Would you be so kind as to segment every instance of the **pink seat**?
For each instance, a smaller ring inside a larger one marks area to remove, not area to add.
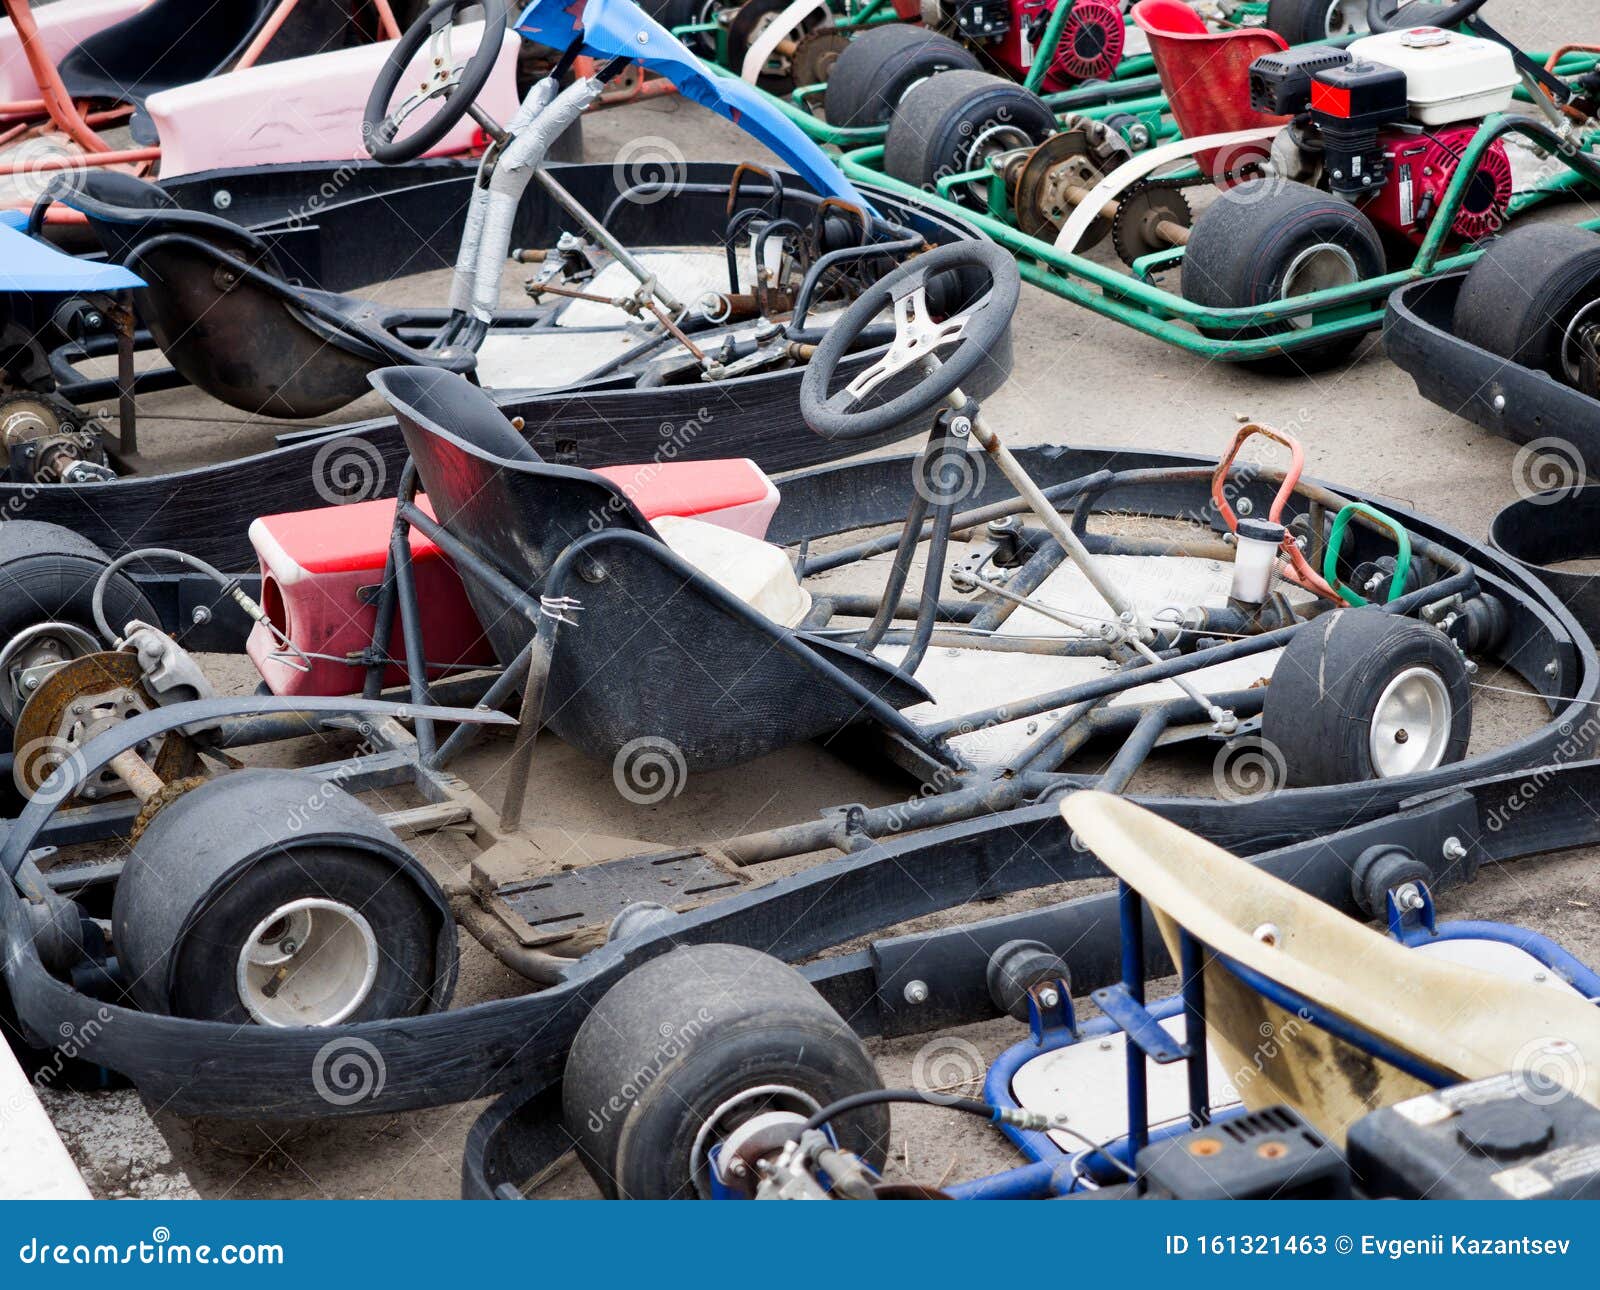
[[[1259,113],[1250,106],[1249,67],[1256,57],[1285,50],[1288,44],[1275,32],[1264,28],[1211,32],[1191,6],[1178,0],[1142,0],[1131,10],[1135,22],[1147,34],[1153,58],[1173,116],[1183,137],[1190,138],[1287,123],[1290,118]],[[1222,149],[1207,149],[1195,157],[1202,168],[1213,175],[1236,168],[1236,164],[1217,165]],[[1257,146],[1252,155],[1261,155],[1263,150]]]

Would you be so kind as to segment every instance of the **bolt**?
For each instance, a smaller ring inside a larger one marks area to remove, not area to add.
[[[637,42],[641,45],[647,45],[649,37],[648,32],[644,30],[640,30],[636,36]]]
[[[1099,1044],[1100,1051],[1109,1051],[1114,1047],[1112,1040],[1108,1039],[1102,1039]]]
[[[1463,859],[1467,854],[1467,849],[1458,837],[1452,835],[1445,840],[1442,847],[1442,854],[1445,859],[1453,861]]]
[[[1047,987],[1040,991],[1038,1001],[1041,1007],[1051,1009],[1057,1007],[1060,1002],[1059,992],[1053,988]]]
[[[222,189],[214,193],[213,198],[213,204],[216,209],[221,210],[229,209],[233,203],[233,199],[231,194],[228,190]]]
[[[1507,405],[1507,401],[1504,394],[1496,394],[1493,398],[1491,402],[1494,411],[1500,413],[1504,411]]]
[[[1250,516],[1253,512],[1253,502],[1248,496],[1241,496],[1238,500],[1235,508],[1238,515],[1243,516]]]
[[[958,437],[965,437],[971,433],[972,425],[970,418],[964,417],[956,417],[952,419],[950,428],[952,434]]]
[[[24,679],[23,686],[24,689],[30,691],[37,689],[39,684],[39,679],[35,676],[29,676]]]
[[[286,938],[280,943],[280,947],[286,955],[293,955],[297,953],[300,947],[298,943],[292,938]]]
[[[1559,674],[1560,668],[1557,660],[1553,659],[1546,663],[1543,669],[1545,675],[1549,677],[1555,677]]]
[[[910,982],[904,987],[903,998],[910,1004],[919,1005],[927,1001],[929,994],[928,985],[923,981],[919,979]]]

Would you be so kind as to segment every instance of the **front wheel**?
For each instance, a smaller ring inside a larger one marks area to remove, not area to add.
[[[1464,758],[1471,731],[1471,693],[1466,664],[1455,644],[1440,630],[1420,621],[1366,607],[1333,611],[1301,628],[1286,648],[1270,679],[1262,718],[1262,738],[1281,758],[1287,783],[1302,786],[1346,784],[1423,773]]]

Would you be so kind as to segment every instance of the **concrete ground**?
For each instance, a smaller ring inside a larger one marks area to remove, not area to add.
[[[1014,444],[1059,442],[1215,453],[1246,418],[1293,431],[1306,446],[1309,473],[1442,518],[1467,535],[1483,535],[1493,514],[1523,489],[1515,447],[1426,402],[1371,337],[1342,369],[1308,378],[1277,378],[1198,360],[1027,286],[1015,322],[1016,368],[1009,385],[987,403],[988,416]],[[123,1191],[118,1179],[182,1172],[200,1195],[218,1197],[448,1197],[457,1194],[463,1140],[481,1103],[399,1116],[294,1126],[184,1121],[155,1110],[165,1144],[132,1148],[93,1128],[93,1115],[57,1114],[93,1185],[105,1195]],[[767,768],[698,777],[685,795],[653,808],[628,806],[571,750],[541,746],[540,780],[529,802],[536,823],[668,842],[739,832],[797,817],[786,798],[774,795],[780,769],[811,801],[892,800],[893,786],[865,782],[813,748],[797,750]],[[1594,852],[1585,851],[1484,869],[1475,885],[1443,896],[1444,916],[1507,919],[1555,936],[1585,960],[1600,960],[1594,905],[1600,902]],[[694,159],[766,161],[767,155],[728,125],[673,97],[592,114],[585,122],[587,159],[601,161],[650,149]],[[991,1130],[966,1116],[897,1108],[894,1123],[895,1172],[932,1184],[1015,1164],[1015,1156]],[[887,1084],[905,1083],[936,1060],[944,1083],[958,1089],[1019,1034],[1014,1024],[997,1022],[873,1047]],[[1501,30],[1538,48],[1556,36],[1594,36],[1591,0],[1498,0],[1487,15]],[[1526,697],[1479,691],[1474,746],[1492,744],[1540,720],[1542,710]],[[469,941],[457,1001],[464,1004],[517,991],[518,981]],[[587,1176],[570,1163],[533,1190],[537,1196],[593,1195]],[[498,754],[492,751],[467,776],[493,784]],[[954,912],[948,922],[989,915],[996,905]],[[180,433],[184,453],[195,451],[195,424]],[[231,443],[237,431],[218,426],[216,443]],[[143,1157],[166,1152],[171,1160],[147,1167]],[[86,1110],[99,1098],[68,1094]]]

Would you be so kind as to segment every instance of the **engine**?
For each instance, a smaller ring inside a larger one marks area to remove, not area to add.
[[[1330,191],[1359,205],[1381,229],[1421,243],[1482,117],[1508,108],[1518,79],[1510,50],[1492,41],[1427,27],[1364,37],[1343,50],[1326,47],[1302,47],[1259,58],[1251,66],[1251,103],[1258,111],[1295,117],[1292,137],[1303,152],[1315,151]],[[1514,188],[1510,158],[1498,140],[1480,157],[1450,231],[1453,239],[1472,240],[1496,231],[1506,218]]]
[[[1113,0],[1076,0],[1053,52],[1039,49],[1055,6],[1054,0],[921,0],[921,14],[926,26],[955,33],[967,42],[985,50],[992,59],[1018,78],[1025,76],[1039,56],[1051,59],[1041,87],[1044,92],[1058,92],[1089,80],[1108,78],[1121,61],[1127,32],[1119,5]]]

